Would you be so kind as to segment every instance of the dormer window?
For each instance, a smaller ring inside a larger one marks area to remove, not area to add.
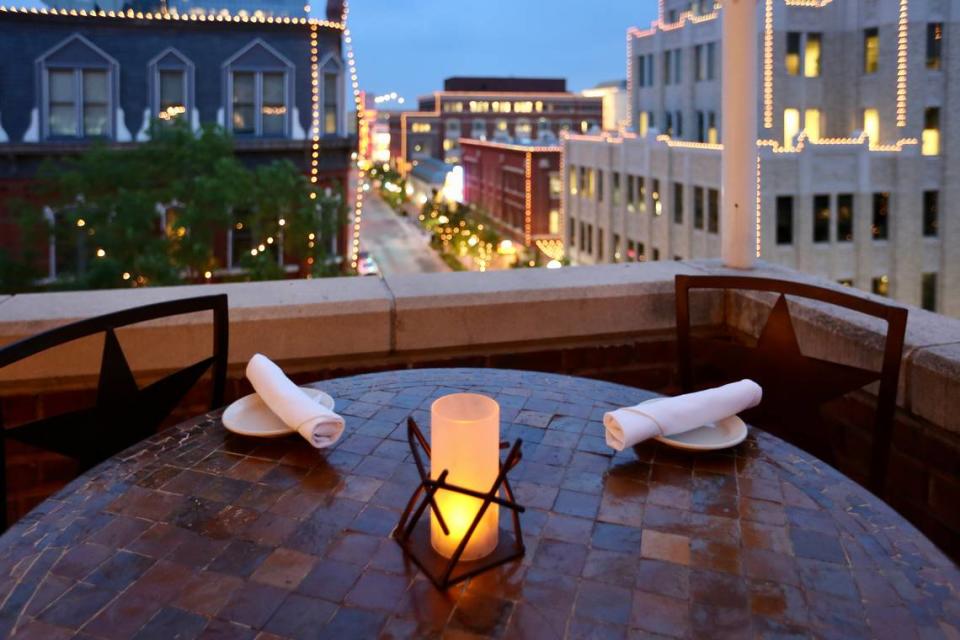
[[[241,136],[268,137],[286,137],[290,135],[291,113],[293,102],[293,64],[260,39],[254,41],[231,58],[224,65],[229,99],[227,107],[227,128],[235,134]]]
[[[193,103],[193,84],[194,66],[185,56],[170,47],[150,62],[151,95],[154,117],[162,123],[172,123],[178,121],[190,121],[190,115]]]
[[[116,72],[117,64],[111,57],[80,35],[75,35],[54,48],[38,60],[43,111],[43,136],[48,139],[67,138],[113,137],[114,128],[113,117]]]
[[[319,66],[322,79],[322,113],[321,130],[323,136],[335,136],[342,134],[342,126],[339,106],[343,104],[343,65],[339,58],[331,54]]]

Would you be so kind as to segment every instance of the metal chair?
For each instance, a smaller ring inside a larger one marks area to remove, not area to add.
[[[881,493],[887,468],[908,310],[841,291],[791,281],[745,276],[697,276],[677,275],[675,282],[679,377],[682,390],[687,391],[694,389],[692,351],[692,343],[696,342],[699,350],[712,352],[711,363],[725,373],[755,379],[764,388],[764,399],[759,409],[761,414],[787,420],[808,419],[817,413],[821,405],[879,380],[872,448],[869,462],[868,487],[876,493]],[[848,309],[886,321],[887,328],[881,371],[874,371],[804,356],[800,350],[786,300],[787,295],[810,299]],[[747,290],[778,293],[779,295],[754,348],[738,342],[709,338],[691,339],[689,291],[693,289]]]
[[[0,525],[4,531],[7,526],[7,503],[6,442],[7,438],[72,458],[83,472],[153,433],[203,375],[212,367],[212,385],[210,408],[215,409],[223,404],[226,372],[229,325],[227,295],[223,294],[168,301],[124,310],[61,326],[0,348],[0,369],[63,344],[103,332],[104,342],[95,403],[92,408],[70,412],[5,429],[2,414],[0,420],[3,433],[0,442]],[[203,311],[213,311],[213,355],[139,389],[114,331],[119,328],[147,321]]]

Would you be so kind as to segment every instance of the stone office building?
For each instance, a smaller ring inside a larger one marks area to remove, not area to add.
[[[44,160],[81,153],[96,140],[120,149],[147,139],[152,120],[185,120],[193,129],[216,123],[233,135],[235,152],[248,166],[286,158],[318,183],[347,187],[350,156],[356,141],[347,134],[345,103],[345,63],[342,53],[343,27],[338,3],[331,3],[329,20],[195,13],[116,12],[97,9],[0,9],[0,248],[16,249],[19,242],[17,227],[3,203],[29,193],[36,172]],[[224,268],[230,271],[254,239],[227,228],[218,242],[217,253]],[[346,249],[346,229],[329,241],[341,256]],[[55,277],[56,256],[50,256],[50,277]]]
[[[960,215],[948,204],[960,198],[955,154],[960,130],[949,127],[951,109],[958,105],[960,87],[960,4],[938,0],[871,0],[863,2],[788,3],[783,0],[758,0],[758,58],[755,71],[759,89],[758,237],[761,258],[943,313],[960,316]],[[580,265],[627,260],[689,259],[718,256],[721,171],[721,13],[712,2],[662,1],[659,19],[647,30],[629,29],[627,64],[631,100],[630,127],[618,134],[566,137],[565,239],[569,258]]]

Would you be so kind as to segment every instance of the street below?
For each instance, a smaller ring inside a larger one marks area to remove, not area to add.
[[[364,196],[363,218],[361,224],[361,251],[367,251],[377,263],[384,276],[451,271],[449,267],[429,245],[429,237],[414,221],[400,217],[384,202],[372,187]]]

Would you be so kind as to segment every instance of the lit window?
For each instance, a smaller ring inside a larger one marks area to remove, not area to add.
[[[821,113],[819,109],[806,109],[804,117],[804,129],[808,139],[814,142],[819,141],[820,137],[821,123]]]
[[[551,210],[549,213],[549,232],[551,235],[555,235],[559,233],[560,225],[560,218],[559,211],[555,210]]]
[[[864,43],[863,47],[864,63],[864,74],[872,74],[877,72],[879,59],[879,36],[877,27],[864,30]]]
[[[797,32],[789,32],[785,35],[787,39],[786,46],[785,64],[786,70],[789,75],[799,75],[800,69],[800,57],[801,33]]]
[[[294,70],[293,64],[264,42],[258,38],[242,49],[224,64],[229,98],[227,120],[233,134],[262,137],[287,137],[290,129],[290,99],[288,86]],[[325,89],[325,78],[321,77],[319,89]],[[325,123],[321,122],[321,132]]]
[[[806,44],[804,52],[804,76],[810,78],[815,77],[819,77],[821,73],[821,44],[822,38],[820,33],[808,33],[806,37]]]
[[[936,107],[926,108],[924,115],[924,128],[922,134],[922,154],[926,156],[935,156],[940,154],[940,109]]]
[[[943,31],[943,23],[929,23],[927,27],[926,60],[926,65],[929,70],[937,70],[941,69],[942,59]]]
[[[649,128],[649,113],[645,111],[641,111],[639,114],[639,133],[641,137],[645,137],[647,135]]]
[[[498,132],[508,132],[508,122],[504,119],[498,119],[496,122],[496,128]]]
[[[874,108],[869,108],[864,110],[864,119],[863,130],[868,139],[871,147],[879,144],[880,129],[880,123],[878,110]]]
[[[718,144],[719,138],[716,120],[716,113],[711,111],[708,115],[708,129],[707,142],[711,144]]]
[[[578,194],[578,190],[577,167],[571,166],[569,170],[569,191],[570,195],[574,196]]]
[[[619,207],[621,198],[621,174],[618,172],[612,172],[612,205],[615,210]]]
[[[654,212],[656,216],[662,215],[662,203],[660,197],[660,183],[658,179],[654,179],[652,183],[652,192],[651,196],[654,203]]]
[[[889,296],[889,278],[886,274],[872,279],[872,291],[874,294],[886,297]]]
[[[783,146],[792,149],[794,146],[795,139],[800,130],[800,113],[798,109],[794,108],[788,108],[784,110],[783,119]]]
[[[520,140],[525,141],[529,141],[532,137],[532,125],[530,121],[526,119],[518,119],[515,124],[515,137]]]

